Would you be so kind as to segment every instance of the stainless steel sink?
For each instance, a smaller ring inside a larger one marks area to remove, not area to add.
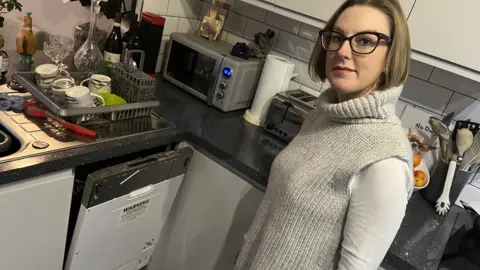
[[[58,150],[81,145],[83,142],[72,140],[61,141],[63,129],[48,121],[40,120],[37,121],[26,118],[22,113],[6,112],[0,112],[0,130],[4,130],[11,138],[12,144],[8,152],[0,153],[0,163],[24,158]],[[44,147],[42,150],[39,146]]]

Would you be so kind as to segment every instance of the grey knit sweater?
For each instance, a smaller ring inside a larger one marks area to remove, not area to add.
[[[267,190],[250,229],[245,237],[245,242],[237,262],[235,269],[282,270],[305,269],[336,269],[339,261],[343,227],[350,199],[348,189],[349,182],[354,173],[371,164],[384,159],[397,157],[411,163],[411,152],[409,143],[399,119],[395,115],[395,105],[401,92],[402,87],[381,91],[376,91],[366,96],[336,104],[336,93],[331,89],[324,92],[317,101],[317,108],[308,116],[300,133],[276,158],[272,166]]]

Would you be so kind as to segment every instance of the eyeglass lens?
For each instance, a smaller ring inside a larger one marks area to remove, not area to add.
[[[350,44],[353,51],[357,53],[365,54],[372,53],[378,45],[379,41],[379,37],[373,34],[367,33],[361,33],[352,37]],[[322,44],[325,50],[330,51],[338,51],[342,46],[346,38],[338,33],[334,32],[323,32],[322,35]]]

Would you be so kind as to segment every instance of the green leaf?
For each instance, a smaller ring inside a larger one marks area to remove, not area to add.
[[[15,7],[17,10],[22,11],[22,9],[23,5],[21,3],[17,2],[15,2]]]
[[[15,6],[14,5],[12,2],[9,2],[7,5],[7,9],[9,12],[13,10]]]

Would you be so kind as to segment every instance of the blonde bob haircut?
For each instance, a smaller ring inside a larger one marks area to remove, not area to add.
[[[334,25],[341,14],[348,8],[357,5],[373,7],[383,12],[388,18],[390,22],[390,28],[391,32],[390,37],[392,41],[387,56],[385,71],[377,82],[377,90],[383,90],[402,85],[407,80],[410,68],[411,46],[410,37],[407,23],[403,12],[398,0],[347,0],[336,11],[326,25],[324,30],[329,31],[333,30]],[[309,72],[311,77],[315,80],[319,79],[324,82],[327,78],[326,73],[326,50],[322,47],[321,36],[317,41],[309,62]]]

